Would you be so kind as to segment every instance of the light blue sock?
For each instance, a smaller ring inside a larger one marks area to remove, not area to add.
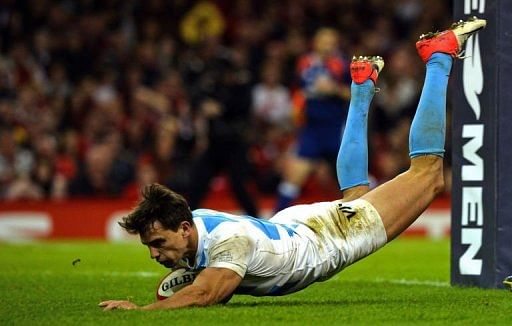
[[[361,84],[352,83],[351,88],[351,99],[346,124],[337,158],[337,175],[340,189],[343,190],[356,186],[369,184],[368,175],[368,150],[367,121],[370,104],[375,92],[375,86],[370,79]]]
[[[444,156],[446,113],[446,97],[448,80],[452,65],[453,60],[450,55],[442,53],[434,53],[428,61],[426,65],[426,77],[416,113],[412,122],[409,139],[409,154],[411,158],[422,155],[431,155]]]

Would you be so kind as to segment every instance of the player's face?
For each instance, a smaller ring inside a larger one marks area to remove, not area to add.
[[[154,259],[161,264],[169,268],[175,267],[178,263],[189,251],[189,235],[182,225],[175,231],[164,228],[160,222],[156,221],[150,229],[145,234],[140,236],[143,244],[148,246],[151,258]]]
[[[338,39],[337,35],[333,32],[329,31],[322,31],[316,35],[314,42],[314,47],[316,52],[321,55],[327,56],[333,53],[337,49],[338,43]]]

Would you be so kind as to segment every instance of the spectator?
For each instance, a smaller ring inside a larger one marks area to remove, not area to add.
[[[204,45],[202,56],[199,60],[204,60],[204,70],[194,72],[197,78],[194,84],[200,109],[200,114],[204,122],[203,136],[205,140],[206,147],[199,157],[193,170],[189,200],[189,204],[192,209],[197,208],[209,189],[209,184],[213,177],[221,171],[225,171],[228,175],[235,196],[247,214],[258,217],[258,211],[253,199],[249,194],[246,184],[249,168],[247,158],[248,154],[247,133],[251,128],[248,124],[250,113],[251,85],[252,77],[248,68],[248,59],[244,51],[225,52],[219,45],[216,40],[209,40]]]
[[[2,192],[4,197],[9,200],[22,199],[40,199],[43,197],[41,189],[37,183],[33,182],[30,173],[34,166],[35,162],[33,153],[29,150],[21,148],[14,139],[13,130],[3,128],[0,132],[0,183]]]
[[[254,143],[252,153],[252,157],[255,164],[259,189],[268,192],[273,192],[278,183],[286,150],[292,129],[291,120],[291,107],[290,90],[280,83],[281,77],[280,66],[270,61],[265,64],[262,70],[261,77],[261,82],[254,86],[252,92],[252,113],[254,121]]]
[[[261,83],[255,85],[252,92],[252,106],[253,114],[258,123],[274,128],[283,128],[285,131],[291,122],[291,103],[289,90],[280,83],[281,77],[280,72],[280,68],[274,64],[268,63],[263,66],[261,79]]]

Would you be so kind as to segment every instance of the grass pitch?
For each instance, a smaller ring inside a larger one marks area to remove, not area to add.
[[[82,324],[101,325],[171,325],[200,324],[263,325],[286,324],[304,325],[375,324],[436,324],[440,325],[493,324],[511,325],[512,293],[505,290],[485,290],[473,288],[449,287],[449,241],[398,239],[380,251],[348,268],[327,282],[315,284],[296,294],[280,297],[255,298],[248,296],[235,296],[227,305],[204,308],[192,308],[169,311],[119,311],[103,312],[96,304],[105,299],[129,299],[139,304],[147,304],[154,300],[156,283],[168,271],[148,259],[149,254],[143,246],[135,243],[115,244],[92,242],[60,242],[8,245],[0,244],[0,325],[50,324],[55,325]]]

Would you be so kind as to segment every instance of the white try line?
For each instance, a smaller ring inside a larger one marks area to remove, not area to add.
[[[77,270],[76,273],[78,275],[94,276],[113,277],[136,277],[147,278],[162,277],[167,274],[165,271],[161,273],[144,271],[133,271],[129,272],[111,271],[83,271]],[[52,275],[57,274],[55,271],[47,270],[42,272],[43,274],[48,275]],[[68,273],[69,276],[75,273]]]
[[[353,282],[374,283],[378,283],[380,284],[385,283],[403,285],[420,286],[443,287],[449,287],[450,283],[446,281],[425,280],[411,279],[390,279],[379,277],[372,279],[364,279],[360,278],[354,279],[344,279],[341,272],[335,280],[342,283],[345,282]]]
[[[115,276],[125,277],[132,277],[151,278],[160,276],[164,276],[166,274],[165,272],[159,273],[155,272],[137,271],[135,272],[106,272],[100,273],[104,276],[110,276],[117,277]]]
[[[414,285],[423,286],[444,287],[449,287],[451,283],[447,282],[439,281],[426,280],[422,280],[394,279],[388,279],[378,278],[372,281],[375,283],[388,283],[404,285]]]
[[[449,287],[451,283],[444,281],[425,280],[409,279],[387,279],[383,278],[367,279],[352,279],[350,280],[339,278],[338,277],[337,282],[354,282],[383,283],[387,283],[403,285],[423,286],[442,287]],[[82,275],[86,275],[90,276],[97,275],[107,277],[133,277],[148,278],[163,277],[167,272],[157,273],[159,272],[137,271],[124,272],[116,271],[77,271],[77,274]],[[47,270],[42,273],[46,275],[51,275],[55,274],[55,271]]]

